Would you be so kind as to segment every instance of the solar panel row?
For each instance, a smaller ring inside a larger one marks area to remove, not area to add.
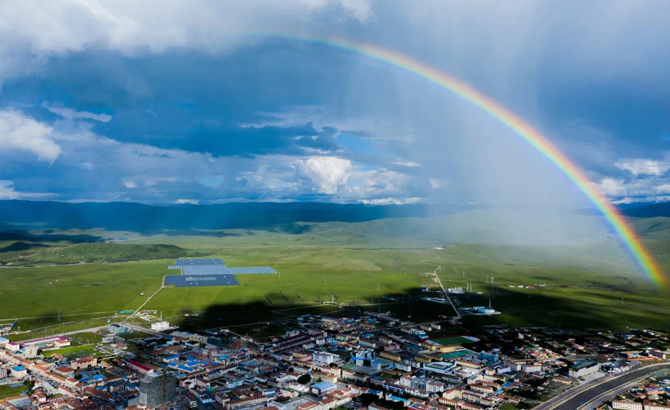
[[[273,274],[277,272],[271,267],[240,267],[232,268],[220,265],[181,265],[174,268],[181,269],[184,275],[219,275],[242,274]]]
[[[214,286],[236,286],[241,285],[233,275],[218,275],[211,277],[204,277],[205,281],[200,277],[190,277],[182,275],[169,275],[165,277],[165,285],[172,285],[176,287],[191,287]]]
[[[221,265],[226,266],[220,258],[213,258],[211,259],[176,259],[176,265],[178,266],[209,265]]]

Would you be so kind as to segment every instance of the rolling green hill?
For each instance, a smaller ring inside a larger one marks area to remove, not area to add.
[[[102,262],[120,262],[156,259],[174,259],[192,254],[188,251],[175,245],[155,244],[109,243],[84,243],[64,246],[50,246],[43,245],[38,248],[32,247],[25,251],[0,253],[0,261],[6,264],[19,265],[52,264],[64,264]]]

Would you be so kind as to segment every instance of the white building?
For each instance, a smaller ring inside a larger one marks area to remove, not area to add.
[[[614,409],[629,410],[643,410],[643,405],[644,404],[635,402],[627,401],[612,401],[612,408]]]
[[[588,360],[579,362],[570,367],[569,372],[569,377],[580,377],[597,372],[600,368],[600,364],[594,360]]]
[[[447,375],[452,373],[456,363],[450,362],[433,362],[424,365],[424,370],[426,371],[444,375]]]
[[[339,360],[341,358],[337,355],[332,353],[320,351],[321,352],[316,352],[312,353],[312,360],[315,362],[322,364],[328,365],[335,362]]]
[[[527,363],[529,364],[524,364],[522,367],[522,371],[528,373],[542,372],[542,367],[540,363]]]
[[[165,321],[161,321],[153,323],[151,325],[152,330],[157,331],[161,331],[168,330],[170,327],[169,322]]]

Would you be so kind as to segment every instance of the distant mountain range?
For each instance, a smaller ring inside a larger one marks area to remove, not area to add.
[[[387,218],[440,216],[475,209],[471,205],[404,205],[376,206],[353,204],[308,203],[304,202],[286,203],[234,203],[207,205],[148,205],[136,203],[115,202],[105,203],[66,203],[62,202],[6,200],[0,202],[0,230],[5,231],[20,228],[42,228],[83,229],[102,228],[113,231],[131,231],[145,233],[160,232],[166,230],[178,230],[199,229],[208,230],[257,228],[299,222],[361,222]]]
[[[670,217],[670,202],[664,202],[662,203],[641,203],[626,205],[622,205],[621,208],[624,214],[628,216],[640,218],[665,217]]]
[[[0,202],[0,231],[31,228],[87,229],[100,228],[112,231],[130,231],[144,233],[157,233],[169,230],[210,230],[263,228],[300,222],[364,222],[390,218],[417,217],[421,218],[442,216],[491,207],[467,205],[401,205],[377,206],[354,204],[309,203],[305,202],[283,203],[258,202],[250,203],[234,203],[207,205],[151,205],[121,202],[99,203],[68,203],[62,202],[7,200]],[[638,218],[647,218],[670,215],[670,203],[655,203],[621,207],[625,215]],[[586,215],[594,213],[586,210]]]

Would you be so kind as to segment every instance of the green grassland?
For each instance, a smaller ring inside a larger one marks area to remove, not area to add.
[[[559,325],[565,327],[623,328],[627,326],[670,329],[666,313],[670,307],[670,297],[641,275],[613,238],[571,246],[567,244],[526,246],[516,244],[450,243],[443,251],[432,248],[439,243],[437,234],[444,226],[431,227],[426,236],[420,235],[431,219],[407,218],[403,220],[385,220],[359,223],[293,224],[258,230],[203,231],[188,235],[169,234],[141,237],[127,243],[112,244],[68,242],[65,234],[58,235],[60,242],[35,255],[23,253],[25,266],[0,268],[0,321],[18,318],[21,329],[42,329],[37,332],[16,335],[11,338],[24,338],[103,325],[124,318],[114,314],[121,310],[135,310],[161,287],[163,275],[176,273],[166,269],[179,256],[220,257],[230,266],[273,266],[281,275],[238,275],[239,287],[164,288],[143,308],[161,311],[164,317],[182,326],[243,325],[257,322],[278,321],[309,312],[328,312],[336,315],[339,307],[324,307],[324,302],[332,301],[353,305],[352,309],[390,310],[417,320],[427,320],[454,313],[449,306],[421,301],[421,287],[438,288],[430,274],[440,266],[439,276],[445,286],[473,286],[474,293],[454,298],[459,307],[491,305],[503,314],[492,317],[465,317],[464,322],[473,324]],[[666,240],[657,224],[667,222],[641,220],[639,230],[650,237],[644,242],[664,267],[670,266],[670,241]],[[77,238],[97,238],[109,232],[77,232]],[[458,237],[466,229],[463,223],[451,236]],[[51,266],[72,261],[87,262]]]
[[[43,354],[46,358],[48,358],[55,354],[65,355],[70,360],[77,358],[85,357],[93,355],[97,355],[94,349],[94,345],[80,345],[78,346],[71,346],[64,348],[52,350],[44,351]]]
[[[65,266],[0,268],[0,277],[3,284],[0,288],[0,314],[1,318],[33,317],[31,325],[38,327],[34,320],[41,320],[41,324],[53,323],[57,318],[60,309],[62,321],[87,319],[87,316],[67,316],[102,312],[102,314],[121,310],[138,308],[145,299],[139,295],[143,292],[149,294],[155,292],[161,285],[162,277],[166,274],[167,260],[157,260],[132,263],[70,265]],[[27,319],[21,322],[29,323]]]
[[[19,251],[0,252],[0,263],[23,266],[34,265],[71,264],[101,262],[122,262],[185,257],[194,253],[174,245],[156,244],[108,243],[89,243],[71,244],[66,243],[55,245],[46,245],[42,244],[37,248],[33,247]]]
[[[24,391],[28,391],[32,388],[30,383],[25,383],[19,386],[13,387],[6,385],[0,386],[0,400],[6,398],[20,396]]]

